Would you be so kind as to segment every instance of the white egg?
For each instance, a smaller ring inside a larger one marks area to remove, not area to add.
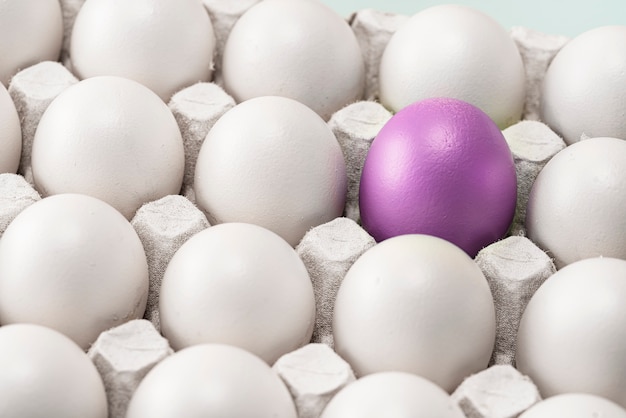
[[[58,0],[2,0],[0,4],[0,62],[0,82],[8,87],[11,78],[20,70],[42,61],[56,61],[59,57],[61,50],[63,34],[63,24],[61,7]]]
[[[552,256],[558,269],[580,259],[598,256],[616,257],[626,259],[626,216],[626,141],[614,138],[592,138],[571,145],[561,151],[551,159],[537,176],[529,195],[525,225],[528,237]]]
[[[362,98],[364,92],[365,72],[362,53],[356,38],[348,23],[322,2],[315,0],[264,0],[251,8],[238,20],[230,33],[224,48],[222,70],[225,89],[239,102],[255,97],[273,95],[285,96],[300,101],[314,110],[327,121],[336,110]]]
[[[336,352],[351,364],[356,374],[360,376],[383,371],[406,371],[425,377],[448,391],[453,391],[464,378],[485,368],[489,361],[495,341],[495,310],[489,286],[480,269],[464,251],[447,241],[433,236],[416,234],[398,236],[385,240],[366,252],[355,262],[346,275],[338,292],[334,310],[333,329]]]
[[[563,268],[547,279],[530,300],[521,319],[517,339],[516,363],[519,370],[531,378],[544,398],[563,393],[582,392],[604,397],[626,408],[626,356],[626,303],[626,260],[599,257],[578,261]]]
[[[85,352],[67,337],[49,328],[32,324],[14,324],[0,327],[0,413],[4,417],[88,418],[107,418],[107,401],[104,386],[97,370]]]
[[[321,418],[368,418],[391,417],[426,417],[449,418],[464,418],[465,416],[458,406],[444,390],[428,380],[413,374],[400,372],[380,372],[361,378],[345,387],[333,397],[322,413]]]
[[[5,87],[0,82],[0,173],[16,173],[20,162],[22,146],[22,137],[20,121],[15,105]]]
[[[314,112],[303,104],[288,98],[267,96],[249,100],[236,106],[221,117],[210,131],[200,150],[195,171],[195,192],[198,206],[206,212],[211,224],[226,222],[244,222],[256,224],[276,232],[293,246],[297,245],[306,232],[312,227],[331,221],[343,213],[347,189],[347,176],[342,151],[334,135],[326,123]]]
[[[525,74],[522,59],[514,42],[507,31],[490,17],[477,10],[462,5],[440,5],[425,9],[413,16],[395,32],[386,47],[381,59],[379,79],[381,103],[395,112],[418,100],[434,97],[450,97],[466,101],[478,107],[490,116],[502,129],[516,122],[521,118],[525,97]]]
[[[43,199],[33,204],[19,214],[9,225],[0,240],[0,324],[25,322],[34,323],[50,327],[68,336],[86,350],[101,332],[130,320],[143,317],[148,291],[148,267],[142,244],[130,223],[116,210],[102,201],[85,195],[63,194]]]
[[[201,344],[180,351],[167,358],[155,366],[140,383],[129,404],[126,418],[218,417],[297,418],[296,410],[288,390],[280,379],[267,364],[249,352],[232,346],[216,344]]]
[[[62,193],[78,193],[90,195],[111,204],[129,219],[133,217],[137,209],[145,203],[156,200],[167,195],[180,193],[184,167],[184,150],[181,134],[175,118],[167,106],[150,90],[137,82],[120,77],[102,76],[84,80],[67,89],[53,100],[41,118],[33,141],[31,161],[35,186],[44,196]]]
[[[211,21],[200,0],[89,0],[81,7],[73,27],[70,51],[73,71],[81,79],[95,76],[108,75],[130,78],[143,84],[151,89],[167,102],[175,92],[197,82],[210,80],[216,40]]]
[[[569,393],[551,397],[536,404],[519,416],[519,418],[554,418],[558,417],[577,418],[626,418],[626,410],[613,402],[598,396],[588,394],[576,393]]]
[[[221,343],[234,345],[250,351],[272,364],[282,355],[301,347],[310,341],[315,318],[315,303],[312,284],[305,266],[293,248],[278,235],[256,225],[239,223],[229,223],[211,227],[193,236],[176,252],[165,272],[160,293],[159,307],[161,330],[175,350],[199,343]]]
[[[581,136],[588,137],[615,137],[626,139],[626,119],[624,111],[626,100],[626,26],[604,26],[587,31],[572,40],[561,49],[552,61],[545,75],[541,95],[541,116],[544,122],[561,135],[568,145],[580,140]]]

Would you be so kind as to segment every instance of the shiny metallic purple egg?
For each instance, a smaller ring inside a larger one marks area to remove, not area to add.
[[[382,129],[373,142],[365,161],[360,184],[360,209],[363,227],[378,241],[402,234],[418,233],[434,235],[452,242],[474,257],[479,250],[504,236],[514,216],[517,194],[517,183],[513,156],[499,128],[483,111],[466,102],[450,98],[431,98],[414,103],[397,112]]]

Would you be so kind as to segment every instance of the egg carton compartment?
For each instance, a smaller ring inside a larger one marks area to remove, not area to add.
[[[514,367],[517,332],[522,314],[533,294],[557,270],[553,260],[527,237],[524,223],[529,194],[535,178],[550,159],[566,147],[565,142],[539,119],[540,87],[549,63],[568,41],[566,37],[541,33],[517,26],[510,33],[519,50],[526,71],[526,98],[522,121],[502,130],[513,155],[516,169],[518,198],[515,216],[506,237],[482,249],[474,259],[487,281],[493,297],[496,314],[496,339],[491,359],[482,371],[466,376],[462,382],[450,391],[451,401],[461,409],[467,418],[517,417],[542,399],[535,384]],[[408,17],[374,10],[361,10],[347,19],[362,49],[366,70],[364,100],[353,103],[334,113],[327,122],[338,141],[344,154],[348,183],[344,216],[310,229],[295,249],[307,270],[313,285],[317,313],[310,343],[281,357],[271,366],[288,389],[301,418],[319,417],[327,404],[339,391],[357,379],[349,363],[335,351],[332,327],[333,309],[338,290],[346,274],[357,259],[377,244],[361,226],[358,202],[359,182],[366,155],[373,140],[393,115],[378,102],[378,69],[385,46],[398,27],[407,21]],[[197,207],[193,182],[196,162],[202,143],[217,120],[237,103],[222,87],[221,58],[228,34],[239,17],[260,0],[203,0],[215,29],[216,45],[213,81],[194,84],[177,92],[168,103],[182,134],[185,151],[185,169],[181,193],[145,203],[132,218],[131,223],[142,243],[147,257],[150,284],[144,318],[124,322],[100,334],[87,353],[101,374],[107,393],[109,417],[124,417],[133,393],[148,372],[175,352],[161,334],[158,299],[165,270],[175,253],[193,236],[211,226],[205,214]],[[0,174],[0,235],[21,211],[42,198],[34,187],[30,161],[33,140],[38,123],[49,104],[63,91],[79,81],[72,73],[69,39],[73,22],[84,0],[61,0],[65,29],[61,63],[45,61],[22,70],[13,77],[8,89],[21,120],[23,148],[18,174]]]

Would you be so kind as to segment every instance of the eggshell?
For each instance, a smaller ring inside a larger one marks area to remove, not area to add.
[[[553,418],[557,417],[580,418],[626,418],[626,410],[614,403],[606,399],[593,395],[578,393],[569,393],[551,397],[536,404],[525,412],[520,415],[519,418]]]
[[[626,141],[614,138],[592,138],[573,144],[556,154],[539,173],[529,195],[526,218],[527,236],[547,252],[554,260],[558,268],[581,259],[599,256],[622,258],[626,259],[626,208]]]
[[[70,51],[73,71],[81,79],[103,75],[122,76],[139,82],[155,91],[166,103],[176,91],[198,82],[210,80],[216,40],[211,21],[200,0],[104,0],[89,0],[80,9],[73,26]]]
[[[160,293],[159,308],[162,332],[176,350],[195,344],[206,343],[224,343],[241,347],[263,358],[267,363],[272,364],[281,356],[302,346],[310,341],[315,318],[315,305],[313,288],[306,268],[294,249],[276,234],[256,225],[240,223],[229,223],[211,227],[193,236],[175,253],[165,272]]]
[[[381,103],[392,110],[397,111],[416,101],[432,97],[452,97],[472,103],[486,113],[503,129],[519,120],[522,114],[525,97],[525,75],[523,63],[517,47],[507,31],[493,19],[477,10],[462,5],[440,5],[428,8],[416,14],[397,30],[388,43],[381,58],[379,79]]]
[[[326,120],[336,111],[348,104],[361,99],[364,93],[365,71],[361,50],[355,36],[347,22],[326,5],[316,0],[264,0],[246,11],[233,27],[224,47],[222,70],[225,89],[239,102],[259,96],[278,95],[295,99],[310,107]]]
[[[0,333],[0,409],[3,417],[92,418],[107,418],[107,403],[105,389],[97,370],[84,351],[67,337],[49,328],[32,324],[16,324],[0,327]]]
[[[136,82],[121,77],[103,76],[84,80],[70,87],[54,99],[43,115],[37,128],[32,147],[32,166],[34,181],[37,190],[44,195],[63,193],[78,193],[90,195],[109,203],[130,219],[141,205],[171,194],[178,194],[182,184],[184,165],[184,150],[181,134],[175,119],[168,107],[151,90]]]
[[[501,132],[485,113],[468,103],[449,98],[434,98],[417,102],[401,110],[388,121],[374,140],[365,161],[360,182],[360,209],[363,227],[378,241],[406,233],[421,233],[439,236],[461,247],[472,257],[482,248],[501,238],[506,232],[513,218],[517,198],[515,168],[511,152]]]
[[[419,376],[407,373],[397,372],[381,372],[364,377],[343,388],[330,402],[324,410],[320,418],[360,418],[397,417],[426,417],[449,418],[464,418],[465,416],[456,404],[445,391],[433,383]]]
[[[592,29],[579,35],[564,46],[552,61],[545,75],[541,93],[541,119],[564,138],[568,145],[580,140],[581,136],[588,137],[615,137],[626,139],[626,118],[624,114],[624,103],[626,103],[626,26],[605,26]]]
[[[460,249],[447,241],[433,236],[413,234],[395,237],[378,244],[366,252],[355,262],[346,275],[338,292],[334,310],[333,327],[336,352],[349,362],[358,376],[385,371],[405,371],[425,377],[448,391],[453,391],[464,378],[485,368],[489,361],[495,341],[495,310],[489,286],[481,271],[471,258]]]
[[[582,392],[604,397],[626,408],[626,360],[624,355],[626,345],[626,261],[621,259],[597,257],[578,261],[563,268],[547,279],[530,300],[521,319],[517,339],[516,365],[519,370],[531,378],[544,398],[563,393]]]
[[[295,247],[310,228],[330,221],[342,215],[347,191],[347,174],[341,148],[328,125],[313,111],[297,101],[283,97],[269,96],[252,99],[238,105],[222,116],[211,129],[199,153],[196,166],[194,187],[198,206],[206,212],[211,224],[226,222],[245,222],[260,225],[278,234]]]
[[[125,418],[215,417],[297,418],[296,410],[288,390],[277,375],[261,359],[246,351],[232,346],[216,344],[201,344],[180,351],[167,358],[155,366],[142,381],[131,399]]]
[[[141,318],[144,314],[148,289],[148,267],[141,242],[129,222],[116,210],[100,200],[85,195],[64,194],[46,198],[33,204],[20,213],[9,225],[0,241],[0,323],[7,324],[22,322],[34,323],[50,327],[68,336],[86,350],[101,332],[132,319]]]
[[[8,87],[11,77],[21,70],[42,61],[50,60],[55,62],[59,57],[61,50],[63,34],[63,24],[61,8],[58,0],[2,0],[0,4],[0,62],[0,81],[4,86]]]
[[[13,102],[6,88],[0,82],[0,173],[16,173],[19,166],[22,146],[22,140],[20,120]]]

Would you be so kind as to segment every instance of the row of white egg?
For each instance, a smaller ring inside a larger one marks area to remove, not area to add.
[[[244,350],[231,346],[216,344],[202,344],[181,351],[161,362],[149,373],[133,396],[126,417],[223,416],[246,416],[293,418],[297,416],[289,393],[280,380],[264,362]],[[107,415],[106,395],[97,371],[84,353],[65,336],[48,328],[29,324],[4,326],[0,331],[2,354],[0,364],[4,373],[0,380],[3,396],[0,403],[6,416],[103,418],[116,415]],[[381,372],[364,377],[348,385],[333,397],[320,416],[325,418],[348,417],[374,417],[388,414],[392,411],[399,416],[413,416],[417,413],[445,418],[464,418],[463,414],[446,393],[433,383],[414,374],[399,372]],[[603,398],[589,394],[574,393],[554,396],[533,406],[519,416],[525,418],[545,418],[554,416],[624,418],[625,410]],[[16,376],[24,377],[28,385],[15,386]]]
[[[73,27],[63,27],[62,8],[57,0],[26,0],[6,3],[0,11],[3,25],[0,47],[4,57],[0,80],[6,86],[17,71],[39,61],[58,59],[63,40],[70,45],[71,67],[79,79],[100,75],[117,75],[136,80],[150,88],[166,101],[177,91],[196,82],[210,80],[213,66],[220,68],[226,90],[239,102],[257,96],[282,95],[301,101],[326,119],[338,109],[363,96],[364,66],[359,45],[345,21],[324,5],[314,1],[289,2],[284,0],[250,1],[233,9],[250,7],[228,34],[220,62],[213,62],[217,47],[214,29],[221,23],[211,21],[199,0],[187,0],[175,3],[152,0],[129,6],[124,2],[89,0],[79,11]],[[425,97],[454,97],[475,104],[484,111],[502,128],[520,119],[525,91],[523,65],[515,45],[506,31],[490,17],[466,7],[445,5],[425,9],[406,21],[389,42],[373,78],[380,78],[380,101],[394,112]],[[624,128],[617,109],[623,100],[622,89],[612,89],[610,85],[617,84],[623,67],[623,27],[615,26],[591,31],[566,48],[547,74],[543,118],[570,143],[580,140],[580,135],[624,137]],[[615,60],[607,62],[605,56],[613,56]],[[575,65],[577,72],[568,71]]]

